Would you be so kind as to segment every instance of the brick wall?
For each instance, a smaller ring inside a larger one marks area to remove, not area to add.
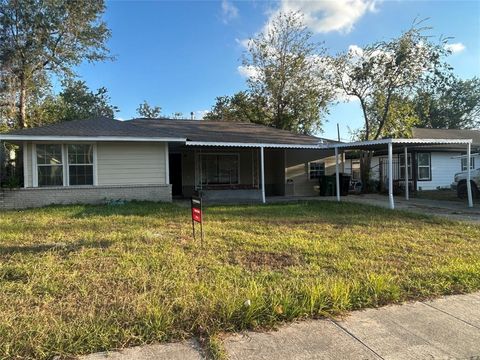
[[[6,210],[15,209],[21,209],[35,207],[40,207],[52,204],[100,204],[110,200],[134,200],[165,201],[169,202],[172,200],[171,191],[171,185],[146,185],[132,186],[93,186],[71,187],[56,187],[40,188],[4,189],[0,190],[0,209]]]

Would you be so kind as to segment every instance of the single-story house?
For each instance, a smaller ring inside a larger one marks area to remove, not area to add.
[[[16,144],[21,150],[20,163],[23,168],[23,186],[19,189],[4,189],[0,191],[0,208],[7,209],[42,206],[54,203],[99,203],[116,199],[134,200],[171,201],[173,197],[189,197],[195,192],[201,192],[206,200],[230,200],[265,201],[265,196],[305,196],[318,194],[318,180],[321,175],[335,173],[335,161],[333,148],[327,148],[328,140],[250,123],[160,119],[138,119],[123,121],[106,118],[91,119],[65,122],[41,127],[23,129],[0,134],[0,141]]]
[[[456,173],[467,170],[466,151],[465,146],[460,144],[438,145],[433,144],[428,146],[410,145],[407,157],[409,178],[412,190],[432,190],[450,188]],[[413,128],[413,139],[472,139],[471,170],[480,168],[480,130],[433,129],[425,128]],[[372,179],[379,180],[382,184],[386,184],[388,176],[388,159],[385,149],[377,152],[372,159],[371,168]],[[393,156],[393,181],[401,181],[405,179],[405,156],[401,149]],[[351,173],[354,179],[360,179],[360,173],[358,157],[347,155],[345,161],[345,172]]]

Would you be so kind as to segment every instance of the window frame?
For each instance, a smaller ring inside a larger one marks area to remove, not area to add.
[[[213,187],[218,186],[239,185],[241,184],[240,159],[240,153],[236,152],[202,152],[197,154],[196,158],[197,164],[195,173],[196,177],[196,186],[200,188],[211,186]],[[202,166],[202,156],[235,156],[237,159],[237,182],[235,183],[216,184],[208,183],[202,183],[202,176],[203,171]]]
[[[324,161],[311,161],[309,162],[308,163],[308,179],[311,181],[318,181],[321,176],[325,176],[326,172],[326,168],[325,163]],[[323,169],[323,173],[324,174],[320,173],[318,177],[313,177],[312,179],[312,172],[318,172],[322,172],[322,169],[312,171],[311,166],[313,164],[319,164]]]
[[[467,171],[467,158],[466,156],[462,158],[461,157],[460,165],[461,169],[461,172],[463,172]],[[475,170],[475,156],[471,156],[470,163],[471,169],[469,170]]]
[[[96,154],[95,144],[91,143],[67,143],[63,144],[65,155],[65,166],[64,171],[66,175],[67,180],[65,186],[74,187],[88,186],[92,186],[96,184],[95,177],[95,168],[96,158],[95,154]],[[78,163],[71,164],[69,160],[69,152],[68,148],[72,145],[83,145],[92,146],[92,164],[76,164]],[[70,181],[70,165],[75,166],[92,166],[92,184],[88,184],[72,185]]]
[[[32,173],[32,178],[34,182],[34,187],[48,188],[64,186],[65,184],[65,170],[64,172],[65,164],[65,157],[64,150],[62,144],[54,143],[50,143],[44,142],[46,143],[39,143],[33,144],[32,153],[32,165],[33,170]],[[61,163],[56,165],[48,164],[38,164],[38,155],[37,146],[39,145],[44,145],[46,146],[51,145],[55,145],[60,147],[61,157]],[[57,166],[61,167],[62,171],[62,185],[39,185],[39,169],[43,167],[51,167],[53,166]]]
[[[431,153],[429,152],[417,152],[416,155],[416,173],[417,181],[432,181],[432,160]],[[428,178],[420,178],[420,168],[427,168],[427,166],[425,165],[420,165],[419,162],[419,155],[423,155],[424,154],[428,155],[429,163],[428,167],[429,171],[429,175]]]
[[[32,142],[31,157],[32,186],[36,188],[42,187],[85,187],[98,186],[98,173],[97,150],[97,142],[86,142],[82,141],[78,142],[74,142],[62,143],[46,141],[42,141],[40,142]],[[37,149],[37,145],[60,145],[62,150],[62,171],[63,183],[62,185],[46,186],[39,186],[38,179]],[[70,185],[69,173],[68,150],[68,145],[77,145],[75,144],[84,145],[92,145],[93,149],[92,159],[93,163],[93,185]]]
[[[402,165],[401,159],[404,158],[404,154],[398,154],[398,170],[399,180],[405,180],[405,165],[406,164]],[[408,180],[411,181],[413,180],[413,161],[412,154],[408,153],[407,159],[408,171],[409,169],[408,176],[409,174]],[[404,176],[402,177],[402,172],[402,168],[404,168]]]

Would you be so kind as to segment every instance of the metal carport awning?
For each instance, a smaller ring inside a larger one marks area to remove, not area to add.
[[[337,201],[340,201],[339,172],[338,150],[384,150],[386,145],[388,150],[388,176],[389,198],[389,207],[394,210],[393,183],[393,148],[399,148],[404,150],[405,158],[407,160],[407,146],[424,147],[451,145],[465,145],[467,150],[467,183],[468,207],[473,207],[473,202],[471,184],[471,149],[472,139],[391,139],[385,139],[345,143],[336,143],[323,146],[327,148],[334,148],[336,161],[336,191]],[[408,166],[406,166],[406,175],[405,198],[409,200],[408,180],[409,176],[408,171]]]

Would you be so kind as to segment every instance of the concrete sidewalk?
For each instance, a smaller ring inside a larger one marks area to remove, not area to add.
[[[431,301],[418,302],[354,312],[342,319],[330,320],[310,320],[282,326],[277,332],[247,332],[228,337],[223,343],[230,360],[254,360],[273,359],[277,360],[312,359],[468,359],[480,360],[480,292],[472,294],[446,297]],[[116,359],[114,360],[147,360],[160,359],[179,360],[196,360],[203,359],[202,352],[195,340],[182,343],[150,345],[115,352],[94,354],[81,358],[85,360]]]

